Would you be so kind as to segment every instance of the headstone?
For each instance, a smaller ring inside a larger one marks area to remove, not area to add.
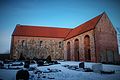
[[[37,62],[38,67],[39,66],[43,66],[44,65],[44,61],[40,60]]]
[[[84,62],[80,62],[82,63],[79,63],[79,68],[83,68],[84,70]]]
[[[49,55],[46,59],[47,63],[51,63],[51,56]]]
[[[29,72],[26,70],[19,70],[16,74],[16,80],[29,80]]]
[[[2,62],[0,62],[0,69],[4,67],[4,63]]]
[[[24,68],[29,68],[30,64],[30,61],[25,61]]]
[[[102,63],[97,63],[92,65],[92,70],[95,72],[100,73],[103,69]]]

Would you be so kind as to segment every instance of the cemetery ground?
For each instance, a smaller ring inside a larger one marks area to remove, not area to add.
[[[44,66],[38,65],[40,66],[36,65],[38,63],[30,64],[30,66],[27,70],[29,71],[29,80],[120,80],[120,66],[118,65],[105,64],[89,62],[84,62],[84,65],[80,65],[78,64],[83,62],[73,61],[58,61],[59,64],[44,64]],[[3,66],[9,67],[9,69],[7,68],[0,69],[0,80],[16,80],[16,75],[17,71],[21,70],[24,67],[19,65],[17,65],[12,67],[7,65],[7,64]],[[15,63],[15,61],[13,65],[17,64]]]

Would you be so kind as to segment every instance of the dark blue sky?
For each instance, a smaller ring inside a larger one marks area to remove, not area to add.
[[[2,53],[7,51],[10,49],[11,37],[13,31],[17,23],[18,24],[29,25],[44,26],[63,27],[69,28],[73,28],[83,23],[100,14],[105,11],[109,17],[112,22],[114,26],[120,28],[120,0],[0,0],[0,53]]]

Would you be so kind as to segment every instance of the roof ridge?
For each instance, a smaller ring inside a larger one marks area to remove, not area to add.
[[[29,27],[42,28],[51,28],[64,29],[71,29],[73,28],[68,28],[58,27],[46,26],[39,26],[29,25],[25,25],[17,24],[16,27]]]

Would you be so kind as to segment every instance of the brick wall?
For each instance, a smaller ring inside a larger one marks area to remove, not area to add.
[[[53,59],[63,59],[63,39],[61,38],[53,38],[37,37],[29,37],[17,36],[13,36],[12,38],[12,42],[11,46],[12,44],[11,52],[12,52],[11,54],[12,58],[17,59],[20,57],[20,53],[21,55],[22,53],[25,58],[29,58],[31,59],[35,57],[39,58],[40,59],[45,59],[49,54],[52,58]]]
[[[117,58],[118,54],[118,50],[117,35],[115,29],[114,29],[112,24],[106,14],[104,14],[97,25],[96,26],[95,33],[95,37],[96,51],[97,57],[96,55],[97,59],[97,62],[111,62],[112,63],[118,61],[118,56]]]
[[[94,37],[94,30],[90,30],[90,31],[84,33],[74,37],[70,39],[64,41],[64,59],[67,60],[67,54],[68,56],[67,51],[67,43],[70,42],[70,53],[71,57],[70,55],[71,59],[71,60],[75,60],[75,54],[76,54],[74,50],[75,46],[74,43],[77,38],[79,41],[79,61],[85,61],[85,57],[84,44],[84,38],[87,34],[90,38],[90,49],[91,61],[95,62],[95,50]]]

